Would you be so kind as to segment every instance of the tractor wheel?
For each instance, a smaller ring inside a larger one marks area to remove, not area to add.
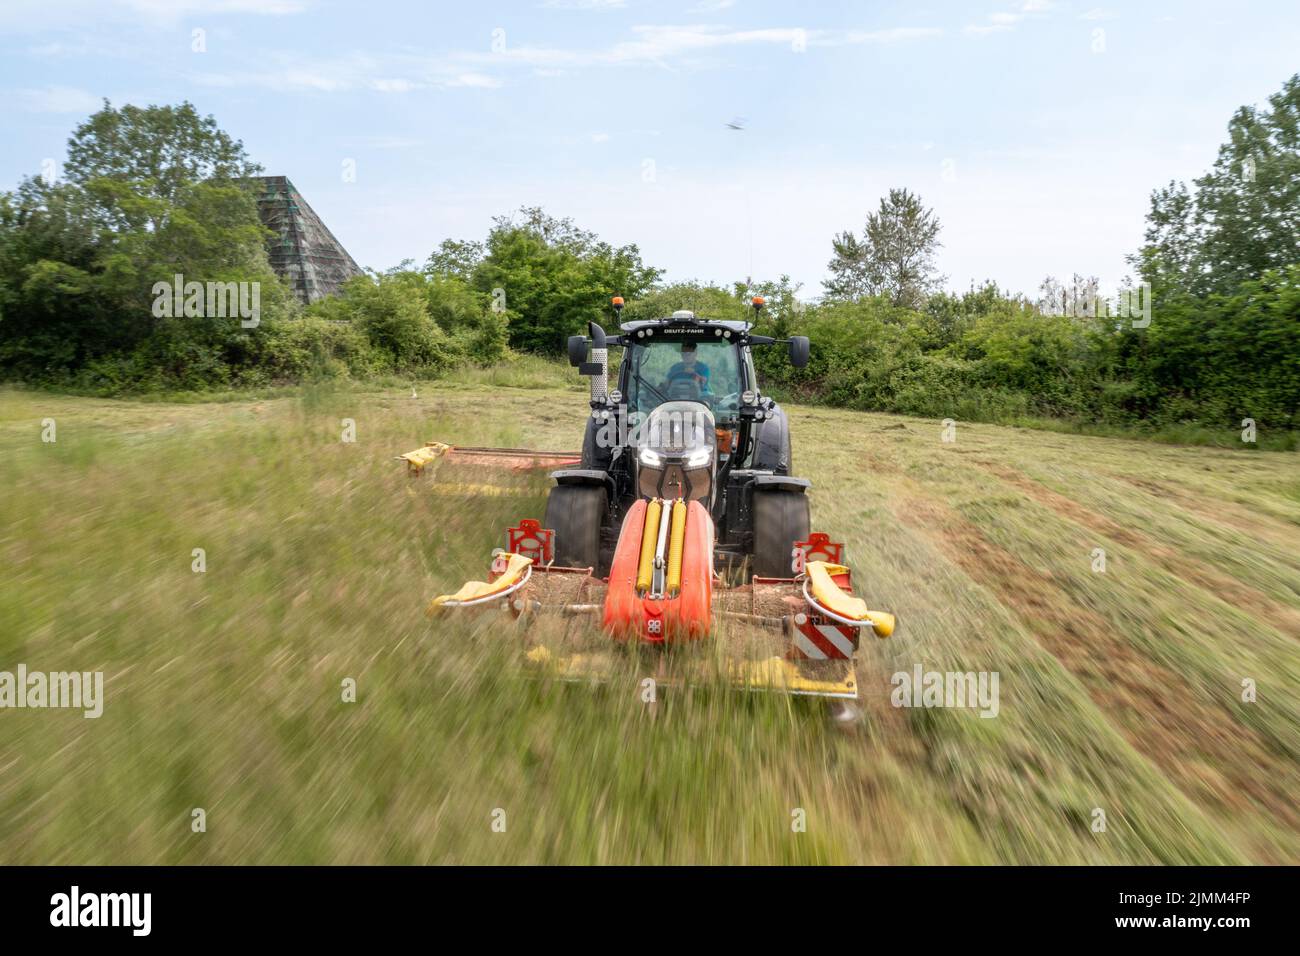
[[[788,578],[793,576],[792,553],[794,542],[808,539],[810,527],[810,506],[806,494],[779,490],[756,490],[753,494],[753,538],[754,544],[752,574],[765,577]]]
[[[543,527],[555,530],[555,562],[558,566],[599,568],[600,560],[601,527],[607,511],[607,493],[604,487],[589,485],[558,485],[549,490]]]

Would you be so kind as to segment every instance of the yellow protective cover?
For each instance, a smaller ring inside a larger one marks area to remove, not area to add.
[[[680,590],[683,562],[688,508],[684,500],[678,498],[672,506],[666,586],[670,595],[674,595]]]
[[[443,443],[433,442],[428,442],[424,447],[397,457],[407,462],[409,471],[415,474],[420,474],[425,466],[448,451],[452,446]]]
[[[832,579],[831,575],[847,573],[848,569],[843,566],[820,561],[810,561],[805,568],[809,578],[811,593],[818,603],[839,616],[853,620],[865,621],[869,619],[869,610],[865,601],[842,590]]]
[[[493,582],[471,581],[466,583],[454,594],[439,596],[433,599],[428,608],[428,614],[438,613],[448,602],[463,602],[487,597],[504,592],[519,582],[525,571],[532,563],[532,558],[512,552],[509,557],[506,570]]]
[[[662,504],[659,499],[653,499],[647,503],[641,543],[636,584],[638,592],[646,591],[651,587],[653,572],[653,561],[657,545]]]

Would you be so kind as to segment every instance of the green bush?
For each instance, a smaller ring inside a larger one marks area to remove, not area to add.
[[[373,349],[367,336],[351,323],[330,321],[311,314],[302,318],[275,323],[268,327],[261,338],[261,359],[259,363],[273,382],[291,382],[331,378],[365,379],[382,371],[383,362]]]
[[[426,276],[427,307],[432,320],[452,338],[458,351],[476,365],[487,365],[501,360],[506,354],[508,335],[508,321],[506,311],[495,307],[491,297],[472,288],[468,282],[456,276],[433,274]]]
[[[382,370],[406,373],[436,373],[454,366],[461,357],[450,337],[430,316],[425,278],[420,273],[400,271],[387,274],[358,276],[346,283],[338,296],[319,301],[310,308],[311,314],[332,322],[349,323],[366,338]]]

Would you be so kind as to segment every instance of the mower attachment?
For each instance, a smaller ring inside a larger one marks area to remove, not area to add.
[[[550,471],[581,463],[581,454],[576,452],[535,451],[526,449],[456,446],[438,442],[428,442],[422,447],[395,458],[406,463],[409,476],[413,478],[423,474],[430,465],[434,465],[438,475],[429,489],[433,494],[454,497],[501,497],[532,498],[541,492],[540,483]]]
[[[894,615],[870,610],[863,600],[853,596],[849,587],[849,568],[817,560],[806,563],[802,589],[806,607],[793,615],[794,633],[790,656],[809,660],[850,659],[857,648],[859,632],[864,627],[870,627],[879,638],[887,638],[894,632],[895,620]]]
[[[852,592],[848,567],[822,559],[843,556],[843,546],[818,533],[798,544],[792,557],[797,576],[786,578],[757,577],[738,587],[725,587],[713,571],[713,525],[707,511],[698,501],[643,499],[634,503],[624,520],[609,578],[597,579],[591,569],[553,566],[555,532],[528,518],[506,531],[504,548],[495,553],[490,583],[472,581],[453,594],[433,599],[430,614],[449,608],[499,607],[522,623],[538,622],[538,615],[598,620],[607,639],[590,648],[564,650],[533,642],[526,654],[527,662],[558,680],[601,683],[617,672],[618,661],[636,644],[655,661],[655,680],[663,685],[706,684],[712,679],[745,689],[834,698],[857,698],[854,658],[864,628],[884,639],[894,633],[894,616],[873,610]]]
[[[427,610],[427,615],[432,616],[449,607],[472,607],[498,601],[508,601],[511,595],[528,584],[532,573],[533,560],[521,554],[511,554],[503,561],[494,560],[492,570],[493,580],[489,582],[473,581],[467,582],[455,593],[434,598]]]
[[[547,470],[581,463],[581,454],[577,452],[536,451],[524,449],[465,446],[456,446],[438,442],[426,442],[423,447],[394,458],[408,463],[408,475],[414,477],[420,475],[428,464],[441,458],[460,466],[482,466],[517,471]]]

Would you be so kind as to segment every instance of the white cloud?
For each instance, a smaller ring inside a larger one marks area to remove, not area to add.
[[[476,88],[493,89],[504,85],[501,79],[483,72],[467,69],[453,61],[410,56],[375,56],[357,53],[341,57],[313,59],[282,55],[270,58],[271,65],[262,69],[224,73],[196,73],[191,78],[199,84],[217,87],[254,87],[285,93],[341,93],[361,90],[385,94],[405,94],[424,89]]]
[[[590,134],[590,138],[593,143],[602,143],[610,140],[610,134],[606,132],[594,132]]]
[[[734,31],[708,26],[643,26],[633,28],[639,39],[617,43],[613,48],[612,59],[618,62],[635,62],[641,60],[660,60],[700,51],[736,46],[766,44],[790,45],[797,40],[811,38],[812,32],[797,28],[769,28]]]
[[[844,42],[855,44],[860,43],[886,43],[903,42],[916,39],[921,39],[940,35],[942,30],[935,28],[920,28],[901,27],[872,31],[851,31],[844,35]],[[835,41],[823,40],[828,46]]]
[[[409,80],[398,78],[393,79],[387,78],[379,78],[368,81],[368,86],[376,92],[387,93],[402,93],[409,92],[417,88],[416,84]]]
[[[66,59],[90,57],[137,58],[146,55],[138,46],[100,34],[96,35],[77,33],[64,40],[55,40],[30,46],[25,50],[28,55],[42,59]]]
[[[0,6],[0,33],[37,33],[53,30],[91,31],[106,24],[125,24],[134,28],[171,27],[181,20],[230,15],[284,16],[303,13],[313,8],[315,0],[57,0],[5,0]]]
[[[543,0],[542,7],[550,9],[591,11],[596,10],[621,9],[625,7],[625,0]]]
[[[311,5],[310,0],[116,0],[117,4],[144,15],[173,20],[183,16],[221,15],[226,14],[287,15],[305,12]]]
[[[824,46],[846,43],[877,42],[895,42],[933,36],[942,32],[936,29],[903,27],[873,31],[837,31],[783,27],[735,30],[716,25],[639,25],[632,28],[632,39],[621,40],[608,47],[581,50],[550,47],[508,47],[500,53],[464,54],[480,64],[509,62],[522,63],[541,68],[551,68],[611,65],[662,65],[673,61],[699,64],[704,54],[731,48],[766,45],[789,48],[797,41]]]
[[[100,107],[102,99],[83,90],[60,86],[52,86],[41,89],[27,89],[19,91],[19,98],[25,109],[32,112],[51,113],[93,113]]]
[[[375,150],[402,150],[424,145],[423,141],[416,138],[386,135],[351,136],[343,140],[346,145]]]
[[[986,24],[972,24],[965,27],[965,32],[969,34],[982,35],[1009,31],[1029,16],[1044,13],[1055,8],[1055,4],[1049,0],[1025,0],[1012,11],[998,11],[988,14]]]
[[[906,42],[940,34],[935,28],[898,27],[872,31],[804,30],[796,27],[731,30],[715,25],[632,27],[631,37],[608,46],[585,49],[532,46],[507,47],[499,52],[461,51],[435,56],[404,54],[375,55],[356,53],[340,57],[311,59],[297,55],[259,56],[257,67],[226,73],[198,73],[192,79],[204,85],[227,87],[260,87],[279,92],[340,92],[362,89],[385,93],[403,93],[425,88],[498,88],[505,84],[505,72],[526,67],[533,75],[554,77],[580,68],[653,65],[671,69],[670,63],[699,68],[716,64],[710,55],[729,49],[755,46],[792,47],[796,40],[823,47],[845,44]]]
[[[502,80],[480,73],[472,73],[468,72],[459,74],[436,85],[452,87],[497,88],[503,85]]]

